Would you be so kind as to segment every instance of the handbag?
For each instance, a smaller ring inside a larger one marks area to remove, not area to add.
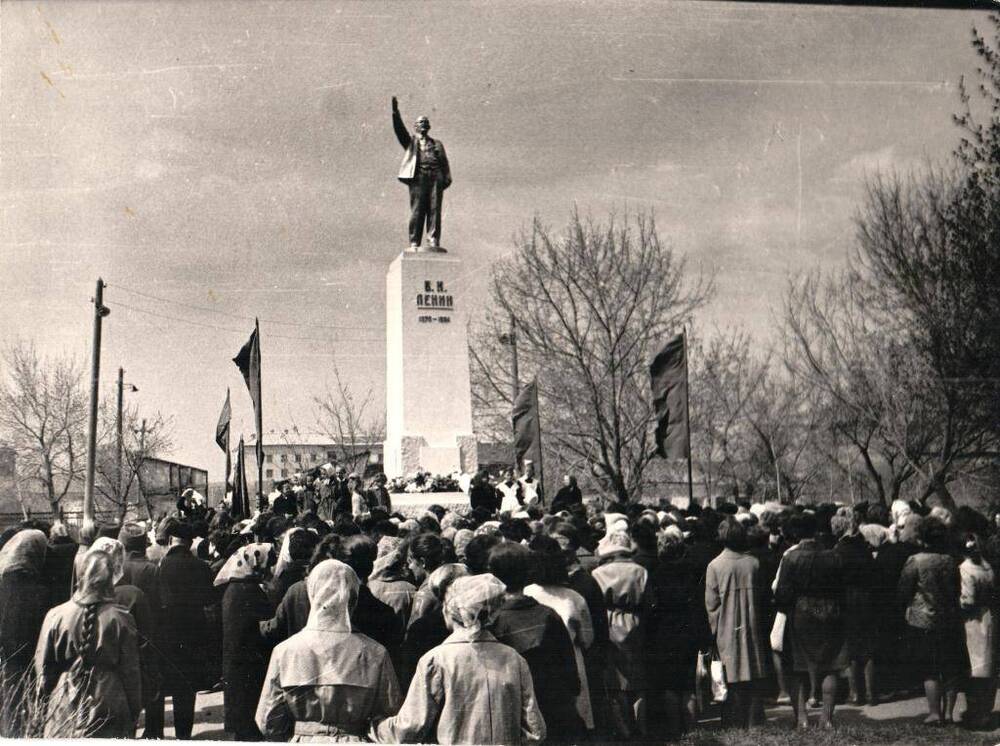
[[[724,703],[727,699],[728,691],[726,681],[724,664],[719,658],[717,650],[713,650],[710,667],[711,690],[714,703]]]
[[[786,625],[787,621],[787,616],[785,612],[779,612],[776,613],[773,625],[770,634],[770,644],[773,651],[778,652],[782,652]]]

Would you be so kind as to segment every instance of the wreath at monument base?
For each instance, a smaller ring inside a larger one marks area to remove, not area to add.
[[[392,493],[422,493],[445,492],[462,492],[457,475],[433,475],[429,472],[418,470],[415,474],[394,478],[388,482],[387,489]]]

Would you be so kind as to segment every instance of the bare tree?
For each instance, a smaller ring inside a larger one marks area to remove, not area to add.
[[[99,413],[98,454],[96,465],[95,494],[98,499],[98,508],[117,517],[118,522],[124,521],[130,509],[141,505],[151,516],[152,507],[149,503],[143,490],[142,471],[149,459],[166,455],[173,448],[171,420],[158,412],[153,417],[142,417],[137,407],[126,407],[122,414],[122,456],[120,466],[117,455],[117,412],[113,402],[103,402]]]
[[[385,413],[375,411],[373,391],[371,387],[359,395],[342,379],[338,366],[334,364],[334,389],[327,388],[324,396],[312,398],[317,408],[316,421],[317,428],[332,440],[338,463],[346,465],[351,470],[363,474],[364,466],[371,454],[372,445],[383,442],[385,435]]]
[[[619,219],[612,215],[604,225],[573,215],[563,235],[555,236],[537,218],[517,242],[516,251],[494,267],[489,307],[472,334],[471,361],[475,407],[496,423],[498,432],[511,407],[511,373],[508,347],[499,339],[515,321],[522,379],[538,378],[544,448],[562,456],[564,462],[591,463],[601,486],[620,500],[641,494],[644,470],[656,452],[650,428],[654,418],[648,380],[648,359],[655,349],[684,325],[712,294],[714,285],[711,277],[689,274],[685,262],[660,241],[652,216],[640,215]]]
[[[80,367],[74,359],[65,357],[41,358],[32,342],[16,341],[3,351],[5,374],[0,391],[0,434],[16,452],[18,491],[23,487],[25,492],[42,495],[54,517],[58,517],[62,500],[83,475],[85,464],[85,428],[87,409]]]

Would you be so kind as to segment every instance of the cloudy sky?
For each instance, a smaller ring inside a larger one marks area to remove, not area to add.
[[[142,408],[174,416],[175,458],[220,473],[223,460],[211,437],[227,385],[233,388],[236,429],[253,430],[245,388],[230,359],[262,318],[265,429],[315,429],[310,397],[324,393],[334,362],[356,388],[372,386],[380,402],[384,383],[384,271],[406,242],[406,189],[394,179],[400,156],[389,119],[389,99],[396,94],[407,122],[425,112],[448,151],[456,184],[446,194],[443,242],[467,267],[459,300],[472,313],[484,303],[485,272],[534,214],[558,228],[574,207],[599,217],[611,210],[654,210],[662,236],[694,263],[718,271],[719,291],[704,323],[744,323],[765,336],[789,272],[841,264],[853,238],[852,219],[866,172],[909,168],[946,157],[958,137],[949,117],[958,105],[956,82],[975,68],[969,32],[986,17],[973,12],[700,2],[215,2],[8,2],[2,5],[0,81],[0,269],[6,285],[0,339],[33,338],[42,350],[88,360],[92,315],[88,304],[98,275],[108,281],[102,394],[112,397],[115,369],[121,364]]]

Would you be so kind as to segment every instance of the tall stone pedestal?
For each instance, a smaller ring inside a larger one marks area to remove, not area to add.
[[[387,346],[386,397],[387,414],[384,453],[384,471],[389,478],[413,474],[419,467],[434,474],[447,474],[455,471],[474,472],[478,466],[477,445],[472,429],[471,395],[466,324],[468,312],[458,294],[462,265],[458,259],[446,253],[403,252],[390,265],[386,278]]]

